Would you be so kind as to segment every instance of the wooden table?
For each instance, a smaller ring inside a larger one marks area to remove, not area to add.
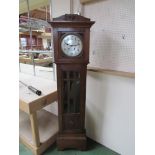
[[[32,92],[26,87],[22,84],[20,82],[19,87],[19,98],[20,118],[19,129],[20,137],[20,141],[24,144],[29,148],[31,149],[34,154],[39,155],[43,153],[47,148],[55,142],[58,130],[58,120],[57,116],[43,109],[46,106],[57,100],[57,86],[55,81],[45,79],[26,74],[20,73],[19,80],[38,89],[42,91],[42,95],[40,96],[37,95]]]

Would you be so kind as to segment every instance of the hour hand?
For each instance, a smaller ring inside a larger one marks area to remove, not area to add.
[[[65,44],[70,46],[70,44],[69,44],[65,42],[64,41]]]

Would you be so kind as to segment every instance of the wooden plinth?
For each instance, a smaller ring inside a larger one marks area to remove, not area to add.
[[[85,134],[74,134],[70,135],[72,134],[67,135],[69,134],[62,135],[64,134],[59,134],[57,138],[57,144],[58,150],[62,150],[70,148],[81,150],[86,150],[87,146],[87,138]]]

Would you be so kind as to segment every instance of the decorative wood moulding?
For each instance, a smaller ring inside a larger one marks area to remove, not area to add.
[[[88,66],[87,69],[89,71],[102,73],[109,74],[113,75],[126,77],[131,78],[135,78],[135,73],[129,72],[120,71],[112,70],[103,69],[95,67],[92,67]]]
[[[57,18],[52,19],[55,21],[62,21],[60,22],[66,21],[64,22],[69,21],[73,22],[76,21],[74,22],[84,21],[82,22],[90,21],[90,19],[76,14],[66,14],[61,16]]]
[[[71,26],[73,28],[78,27],[77,24],[80,24],[80,28],[81,27],[85,28],[88,27],[90,28],[94,23],[92,20],[91,22],[89,18],[86,18],[82,16],[74,14],[66,14],[64,15],[63,15],[57,18],[53,18],[53,22],[49,22],[52,26],[53,27],[59,27],[57,26],[61,27],[65,27],[63,26],[69,27]]]

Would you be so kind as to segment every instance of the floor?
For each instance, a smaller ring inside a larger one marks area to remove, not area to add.
[[[57,144],[55,144],[46,151],[43,155],[119,155],[119,154],[99,144],[91,140],[88,140],[88,150],[86,151],[71,150],[59,151],[57,150],[56,145]],[[19,155],[33,155],[31,151],[28,149],[22,144],[20,144],[19,149]]]

